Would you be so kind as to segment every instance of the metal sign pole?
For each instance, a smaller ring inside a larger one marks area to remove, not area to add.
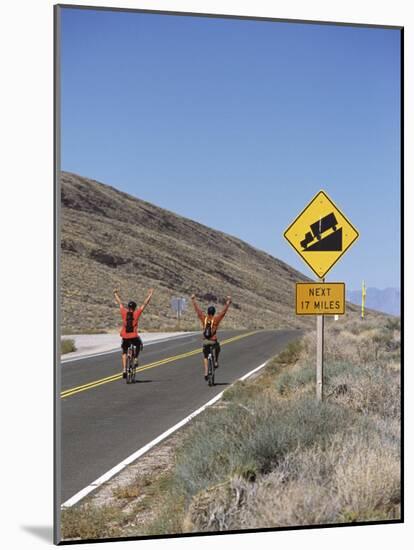
[[[324,315],[317,315],[317,343],[316,366],[316,393],[318,402],[323,400],[323,378],[324,356]],[[324,278],[319,280],[322,282],[326,282]]]

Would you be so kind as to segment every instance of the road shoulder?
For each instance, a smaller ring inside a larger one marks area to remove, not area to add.
[[[121,337],[117,334],[83,334],[79,335],[63,335],[60,340],[73,340],[77,351],[64,354],[61,359],[61,363],[65,363],[74,360],[83,359],[108,353],[119,351],[121,342]],[[152,333],[142,332],[140,335],[144,345],[150,345],[168,340],[186,337],[195,334],[195,332],[166,332]]]

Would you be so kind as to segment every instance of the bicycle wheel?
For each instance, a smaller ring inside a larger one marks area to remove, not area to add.
[[[138,366],[138,358],[139,350],[137,346],[133,346],[133,353],[131,358],[132,372],[132,383],[136,383],[136,373]]]
[[[132,358],[128,353],[127,358],[126,372],[127,374],[126,379],[126,383],[129,384],[132,382],[132,371],[133,367],[132,362]]]
[[[213,386],[214,384],[214,371],[213,358],[211,354],[210,354],[208,358],[208,384],[209,386]]]

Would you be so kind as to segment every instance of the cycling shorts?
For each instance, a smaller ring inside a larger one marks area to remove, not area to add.
[[[122,341],[121,346],[123,353],[127,353],[127,350],[130,345],[132,345],[136,346],[137,357],[139,353],[143,348],[143,346],[141,338],[139,336],[135,338],[127,338],[129,339],[123,338]]]
[[[209,341],[204,341],[203,346],[203,354],[205,358],[208,358],[208,356],[210,352],[210,347],[211,347],[215,350],[216,356],[217,357],[220,351],[220,345],[218,341],[214,341],[208,342]]]

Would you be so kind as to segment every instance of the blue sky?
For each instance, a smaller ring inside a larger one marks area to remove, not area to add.
[[[326,276],[329,281],[344,281],[350,289],[359,288],[362,279],[376,287],[400,286],[400,39],[399,30],[252,21],[74,9],[62,9],[62,101],[62,169],[102,181],[138,197],[238,237],[286,262],[310,277],[314,275],[285,240],[282,233],[320,188],[325,191],[359,230],[360,238]]]

